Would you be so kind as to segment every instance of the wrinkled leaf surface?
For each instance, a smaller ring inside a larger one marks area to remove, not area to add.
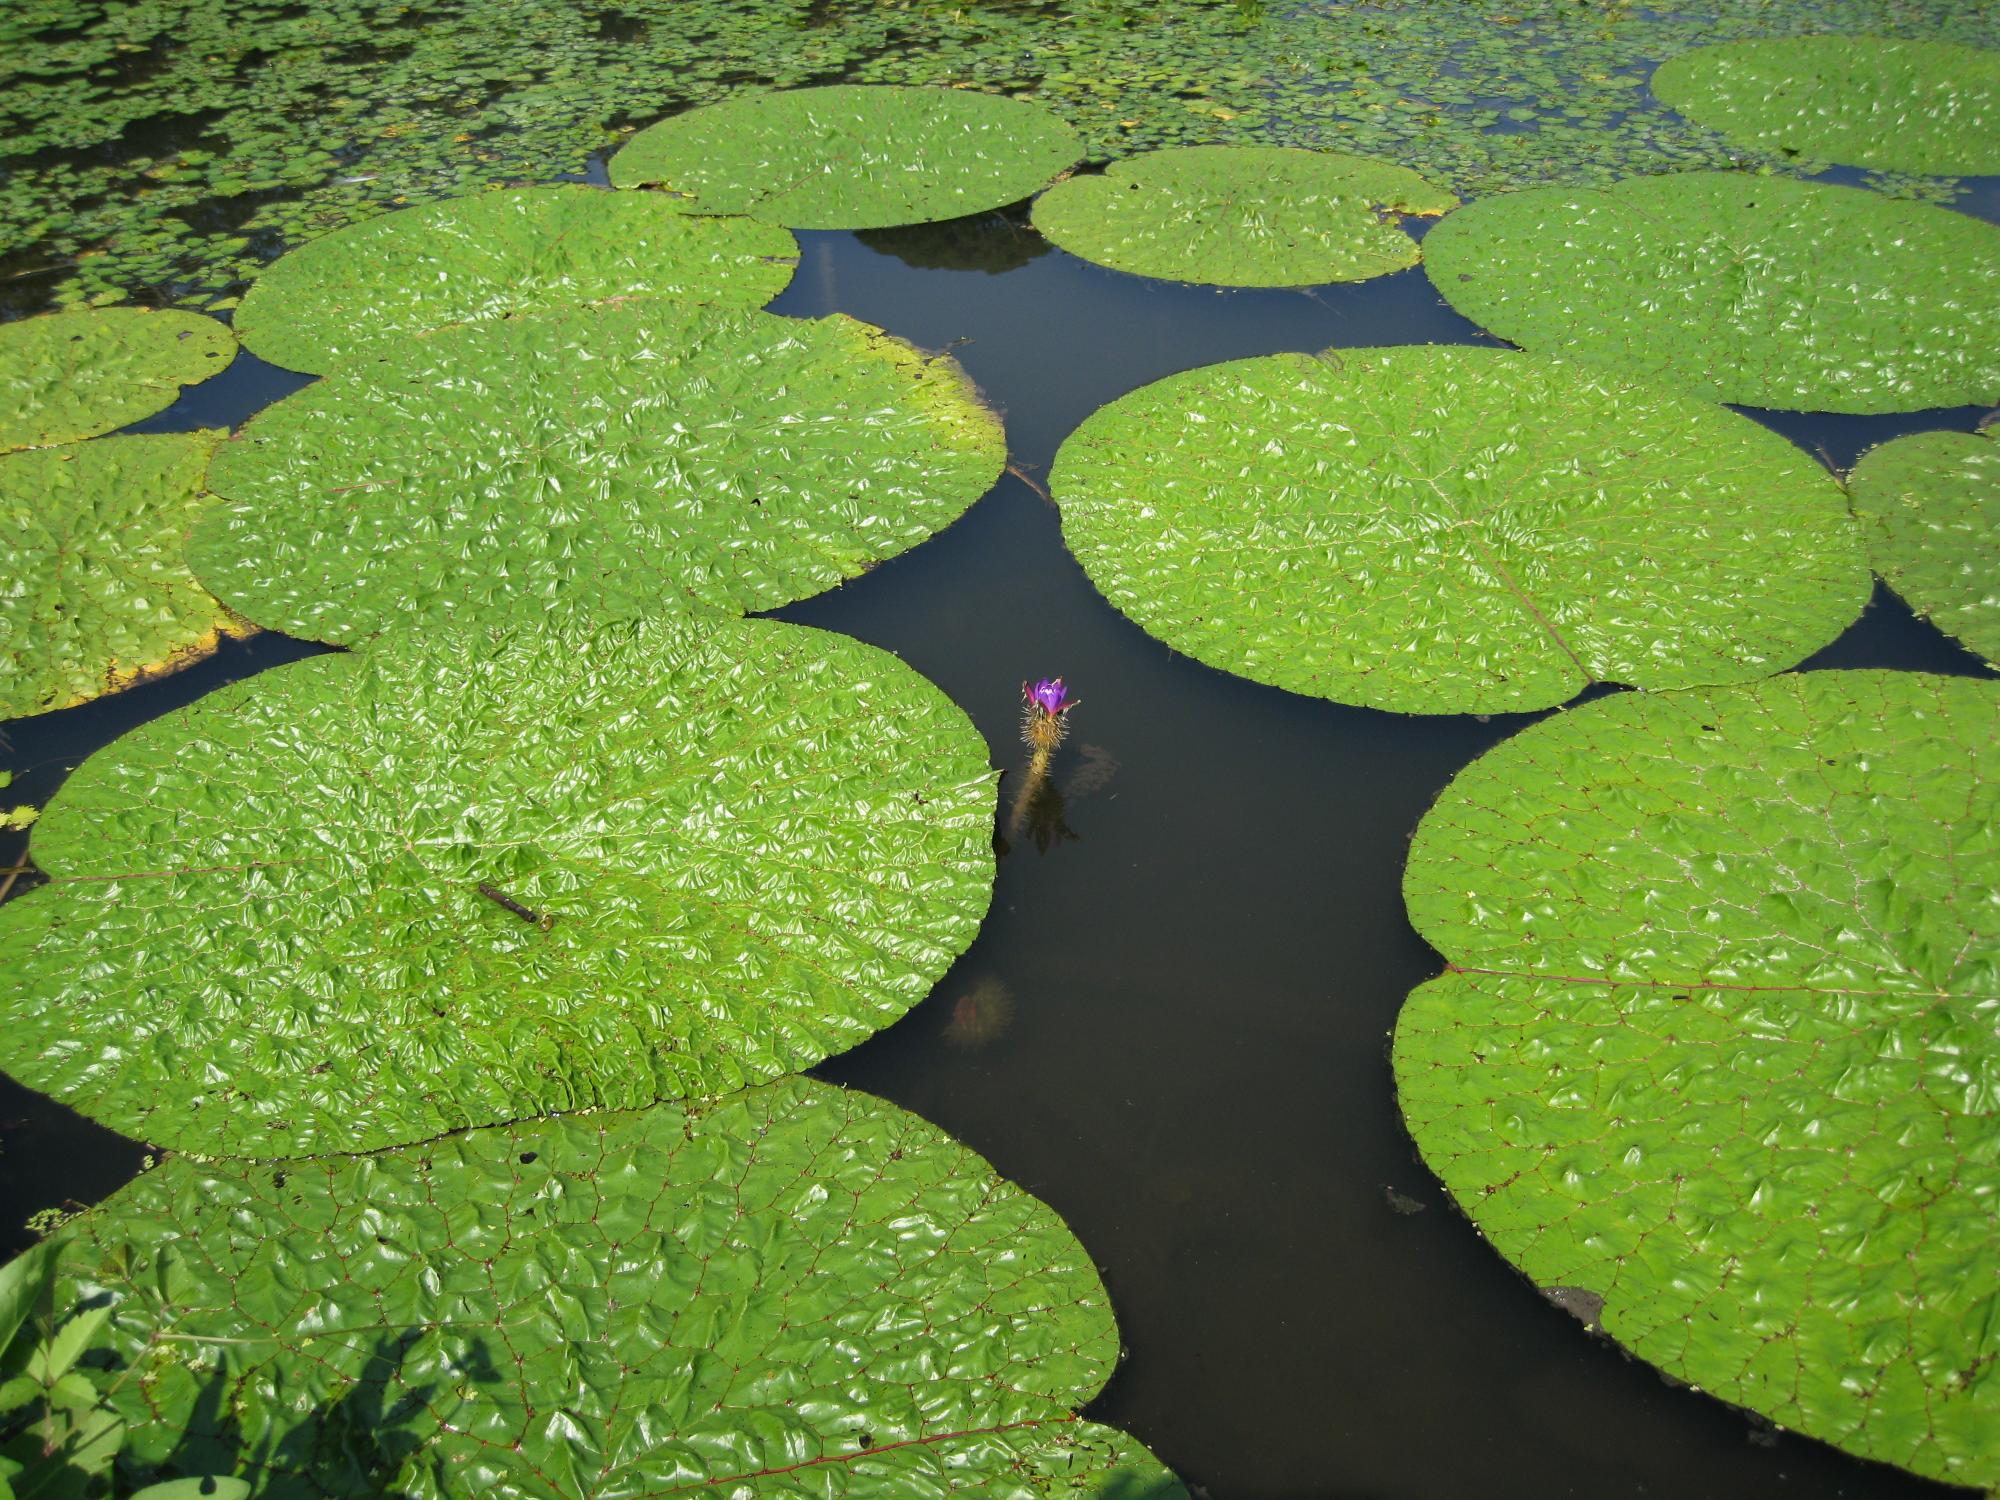
[[[1104,173],[1066,178],[1036,200],[1033,222],[1049,239],[1074,254],[1112,268],[1170,280],[1238,286],[1284,286],[1363,280],[1418,263],[1418,246],[1389,216],[1399,213],[1441,214],[1458,200],[1407,168],[1340,153],[1269,147],[1202,146],[1163,150],[1114,163]]]
[[[1865,453],[1848,478],[1848,489],[1873,566],[1916,611],[1995,665],[2000,665],[2000,445],[1989,434],[1934,431],[1907,435]]]
[[[209,483],[224,500],[194,532],[188,552],[198,578],[248,618],[298,636],[347,643],[394,631],[565,613],[603,619],[678,612],[763,610],[822,591],[921,541],[956,518],[997,479],[1005,458],[1001,428],[948,357],[930,356],[846,316],[803,321],[756,312],[705,312],[658,298],[455,327],[408,344],[394,359],[358,360],[259,414],[216,457]]]
[[[508,190],[406,209],[337,231],[287,254],[260,276],[236,313],[233,324],[245,345],[265,359],[292,369],[319,372],[356,353],[398,360],[410,336],[455,324],[629,296],[662,295],[693,303],[758,307],[783,289],[797,262],[797,245],[789,233],[772,225],[690,216],[660,195],[566,186]]]
[[[219,433],[119,436],[0,457],[0,528],[10,539],[10,587],[0,590],[0,718],[23,716],[79,703],[148,675],[180,665],[212,648],[219,636],[246,628],[193,580],[184,557],[183,538],[205,499],[203,477]]]
[[[431,637],[297,663],[224,690],[124,737],[83,764],[37,823],[31,851],[52,882],[0,908],[0,947],[7,952],[0,1068],[137,1139],[208,1153],[275,1157],[407,1143],[470,1124],[716,1092],[812,1065],[905,1013],[972,939],[990,897],[992,788],[981,739],[957,707],[890,655],[839,636],[768,622],[662,622],[590,632],[535,629]]]
[[[194,384],[224,369],[234,356],[235,340],[228,327],[213,319],[188,312],[109,308],[56,314],[0,325],[0,451],[68,442],[105,433],[161,411],[176,400],[183,386]]]
[[[1420,824],[1404,885],[1412,922],[1447,958],[1447,973],[1413,992],[1399,1019],[1393,1053],[1403,1112],[1426,1159],[1491,1241],[1538,1283],[1601,1294],[1605,1331],[1678,1378],[1852,1452],[1977,1487],[2000,1481],[2000,1326],[1992,1314],[2000,1231],[1991,1188],[2000,1164],[2000,685],[1904,672],[1809,672],[1738,688],[1607,698],[1530,727],[1464,771]]]
[[[1148,1452],[1121,1434],[1077,1422],[1070,1408],[1096,1392],[1118,1357],[1113,1315],[1089,1258],[1054,1213],[918,1117],[866,1095],[792,1078],[706,1106],[532,1121],[375,1156],[266,1166],[171,1160],[80,1221],[72,1275],[116,1298],[115,1344],[138,1373],[116,1396],[131,1422],[133,1456],[157,1464],[180,1442],[182,1463],[245,1464],[263,1495],[528,1497],[700,1493],[730,1496],[1001,1496],[1183,1495]]]
[[[1742,174],[1703,172],[1626,180],[1604,190],[1536,189],[1482,200],[1450,214],[1424,239],[1425,271],[1452,306],[1501,337],[1536,351],[1571,355],[1627,375],[1655,378],[1708,399],[1783,409],[1861,413],[1911,410],[2000,399],[2000,228],[1953,211],[1840,186]]]
[[[659,186],[692,213],[748,215],[772,224],[809,229],[859,229],[948,220],[1007,205],[1033,194],[1078,160],[1084,152],[1075,130],[1041,105],[967,90],[889,86],[839,85],[780,92],[748,93],[669,118],[635,135],[610,162],[611,179],[619,187]]]
[[[1871,584],[1837,484],[1784,439],[1733,413],[1560,362],[1506,351],[1425,346],[1240,360],[1169,377],[1097,411],[1063,445],[1051,478],[1068,542],[1106,598],[1154,635],[1208,664],[1297,692],[1415,713],[1520,710],[1562,703],[1595,679],[1656,688],[1757,677],[1785,668],[1832,639],[1858,614]]]

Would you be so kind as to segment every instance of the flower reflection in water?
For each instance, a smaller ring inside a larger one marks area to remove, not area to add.
[[[946,1042],[956,1048],[968,1050],[987,1046],[1004,1034],[1013,1020],[1014,1000],[1007,986],[998,979],[989,976],[978,980],[953,1000],[943,1034]]]

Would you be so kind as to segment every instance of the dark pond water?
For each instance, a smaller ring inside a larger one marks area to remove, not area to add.
[[[1455,1212],[1417,1159],[1393,1101],[1387,1039],[1403,995],[1441,965],[1405,921],[1398,882],[1409,833],[1447,779],[1528,717],[1409,718],[1289,696],[1181,659],[1107,607],[1063,548],[1056,513],[1029,482],[1010,476],[946,534],[844,588],[781,613],[889,648],[940,685],[976,720],[1008,777],[1001,787],[998,890],[981,936],[929,1000],[899,1024],[819,1073],[899,1101],[958,1135],[1063,1214],[1104,1270],[1130,1355],[1090,1414],[1134,1432],[1213,1500],[1277,1497],[1636,1496],[1910,1497],[1956,1493],[1779,1433],[1628,1360],[1517,1276]],[[1308,292],[1230,293],[1153,283],[1088,266],[1042,244],[1017,214],[922,231],[803,235],[804,265],[776,309],[805,317],[840,309],[957,356],[1005,415],[1016,467],[1039,482],[1063,437],[1096,407],[1166,373],[1226,358],[1339,345],[1485,340],[1435,298],[1421,272]],[[15,1248],[31,1210],[101,1196],[135,1168],[141,1151],[10,1085],[0,1085],[0,1227]],[[23,773],[9,800],[42,800],[76,761],[123,730],[222,683],[320,649],[264,635],[170,679],[89,706],[7,726],[6,760]],[[1981,671],[1975,661],[1881,590],[1861,621],[1809,665]],[[1047,797],[1016,813],[1018,683],[1060,672],[1082,700]],[[1971,409],[1878,420],[1776,415],[1770,425],[1840,467],[1873,442],[1927,426],[1971,427],[1983,413]],[[246,356],[148,427],[233,423],[300,381]]]

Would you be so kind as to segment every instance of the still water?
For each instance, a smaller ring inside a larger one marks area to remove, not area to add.
[[[998,885],[983,932],[931,997],[903,1021],[817,1073],[894,1099],[957,1135],[1062,1214],[1098,1262],[1117,1308],[1128,1357],[1089,1415],[1132,1431],[1212,1500],[1458,1496],[1909,1497],[1958,1493],[1758,1425],[1626,1358],[1540,1295],[1486,1246],[1419,1163],[1395,1108],[1386,1047],[1400,999],[1441,965],[1405,921],[1398,884],[1408,836],[1453,773],[1533,716],[1410,718],[1288,695],[1197,665],[1149,638],[1103,603],[1062,545],[1057,513],[1038,491],[1061,440],[1095,408],[1164,374],[1224,359],[1329,346],[1490,341],[1439,301],[1420,271],[1311,291],[1225,292],[1146,281],[1088,265],[1045,245],[1016,211],[919,231],[801,234],[803,264],[774,310],[803,317],[843,311],[958,358],[1006,420],[1014,473],[944,534],[842,588],[779,613],[890,649],[941,686],[977,722],[1002,768]],[[0,1250],[19,1248],[34,1209],[102,1196],[136,1168],[141,1151],[0,1080]],[[9,800],[44,800],[70,766],[120,732],[221,684],[322,649],[266,634],[169,679],[77,709],[7,726],[0,756],[18,772]],[[1982,672],[1981,666],[1881,589],[1860,623],[1808,665]],[[1080,700],[1048,794],[1017,811],[1019,682],[1060,673]],[[231,425],[305,381],[248,356],[139,430]],[[1770,424],[1835,467],[1905,430],[1975,425],[1972,408],[1884,418],[1768,415]]]

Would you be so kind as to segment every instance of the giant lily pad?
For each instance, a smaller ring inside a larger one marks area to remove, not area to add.
[[[1406,168],[1346,154],[1285,148],[1204,146],[1163,150],[1115,163],[1103,174],[1072,177],[1054,186],[1034,203],[1035,227],[1074,255],[1124,271],[1171,280],[1239,286],[1282,286],[1361,280],[1417,264],[1418,245],[1392,221],[1391,214],[1441,214],[1458,200]]]
[[[1994,664],[2000,665],[2000,444],[1986,433],[1924,432],[1897,439],[1867,452],[1849,476],[1849,491],[1874,568],[1920,613]]]
[[[163,410],[177,399],[181,389],[223,370],[234,356],[235,342],[229,328],[213,319],[186,312],[114,308],[57,314],[0,325],[0,451],[64,443],[105,433]]]
[[[205,495],[203,477],[219,432],[115,437],[0,457],[0,520],[10,541],[11,585],[0,594],[0,719],[65,707],[185,663],[212,648],[220,636],[247,628],[195,583],[183,558],[183,538]]]
[[[1830,35],[1739,41],[1698,48],[1667,60],[1652,76],[1652,91],[1669,106],[1730,139],[1780,153],[1884,169],[1941,174],[2000,173],[2000,52],[1946,42]]]
[[[1850,1451],[1974,1487],[2000,1483],[2000,1330],[1991,1313],[2000,1235],[1991,1193],[2000,1164],[2000,836],[2000,685],[1903,673],[1792,675],[1741,688],[1611,698],[1542,722],[1474,763],[1422,821],[1404,882],[1412,922],[1447,957],[1447,973],[1412,993],[1398,1022],[1393,1055],[1404,1115],[1427,1160],[1495,1246],[1539,1284],[1585,1288],[1603,1297],[1604,1330],[1678,1378]]]
[[[1185,1496],[1142,1446],[1071,1411],[1103,1384],[1119,1353],[1112,1312],[1089,1258],[1056,1216],[931,1125],[866,1095],[792,1078],[705,1106],[525,1122],[371,1157],[266,1167],[172,1159],[79,1222],[70,1274],[112,1302],[113,1344],[131,1372],[113,1395],[131,1425],[127,1462],[234,1468],[255,1477],[259,1496],[583,1497],[701,1492],[740,1497],[982,1494],[997,1497]]]
[[[0,908],[0,948],[7,952],[0,1068],[136,1138],[209,1153],[272,1156],[376,1148],[537,1113],[714,1093],[804,1067],[859,1041],[915,1004],[974,935],[990,896],[992,787],[982,740],[952,703],[885,652],[802,627],[718,619],[565,632],[535,628],[433,637],[301,662],[222,691],[127,736],[84,763],[37,823],[31,850],[52,883]]]
[[[375,354],[394,359],[409,336],[452,324],[635,295],[660,294],[706,304],[755,307],[782,291],[796,264],[797,244],[786,230],[743,220],[723,220],[686,215],[661,195],[614,193],[578,185],[502,191],[406,209],[322,237],[285,256],[258,278],[233,320],[240,338],[259,356],[294,369],[321,373],[345,356]]]
[[[209,483],[225,499],[193,533],[189,558],[202,581],[251,620],[305,637],[352,643],[383,631],[574,610],[600,618],[689,610],[759,611],[824,590],[945,527],[994,482],[1004,462],[1004,437],[955,365],[844,316],[805,321],[754,312],[710,313],[654,298],[459,327],[412,342],[400,359],[356,361],[262,413],[217,455]]]
[[[1837,484],[1783,439],[1732,412],[1539,357],[1477,348],[1421,347],[1271,356],[1192,370],[1145,387],[1093,415],[1064,443],[1051,478],[1068,542],[1109,601],[1168,644],[1213,666],[1298,692],[1409,712],[1528,710],[1564,701],[1596,679],[1660,688],[1750,678],[1783,669],[1832,639],[1862,608],[1870,580]]]
[[[1626,180],[1604,190],[1537,189],[1479,201],[1448,216],[1424,240],[1426,272],[1453,307],[1505,339],[1539,351],[1567,354],[1626,374],[1656,378],[1706,398],[1773,408],[1861,413],[1909,410],[2000,399],[2000,228],[1955,212],[1850,188],[1771,177],[1705,172]]]
[[[840,85],[771,93],[749,93],[669,118],[635,135],[610,162],[610,176],[618,187],[660,186],[693,213],[749,215],[769,223],[812,229],[859,229],[955,219],[1024,199],[1076,162],[1084,152],[1078,136],[1063,120],[1037,104],[972,91],[915,87]]]

